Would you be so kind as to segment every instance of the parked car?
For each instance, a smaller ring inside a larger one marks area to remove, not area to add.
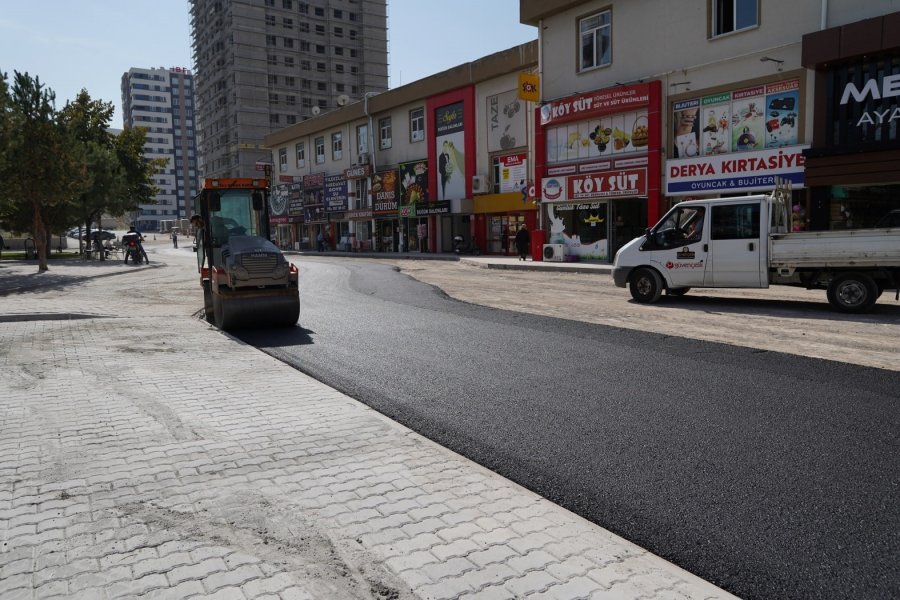
[[[99,240],[101,241],[114,240],[118,237],[112,232],[104,230],[92,230],[90,236],[91,234],[91,240]],[[85,236],[82,232],[82,238]]]
[[[895,209],[882,216],[875,225],[876,228],[887,228],[900,227],[900,209]]]

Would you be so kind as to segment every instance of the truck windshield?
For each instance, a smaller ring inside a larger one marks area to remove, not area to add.
[[[702,235],[705,212],[705,207],[701,206],[674,207],[662,221],[655,226],[652,231],[652,237],[657,247],[666,247],[699,241]]]
[[[228,239],[232,236],[260,236],[259,224],[256,214],[252,207],[252,190],[228,190],[221,193],[221,210],[210,213],[210,221],[211,235],[214,247],[220,247],[228,243]]]

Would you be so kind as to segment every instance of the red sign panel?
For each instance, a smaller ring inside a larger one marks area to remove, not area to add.
[[[595,115],[608,114],[637,109],[649,105],[650,99],[650,84],[638,84],[637,85],[621,86],[614,87],[569,97],[545,104],[541,107],[540,112],[541,125],[545,126],[551,123],[561,123],[579,120],[583,120]]]

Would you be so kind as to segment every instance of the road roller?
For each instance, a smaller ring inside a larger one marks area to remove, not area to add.
[[[288,327],[296,325],[299,315],[298,270],[270,239],[269,218],[269,188],[267,178],[209,178],[204,180],[203,189],[194,199],[195,218],[198,271],[200,275],[206,320],[223,331],[260,327]]]

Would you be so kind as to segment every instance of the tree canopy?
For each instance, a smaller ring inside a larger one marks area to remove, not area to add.
[[[158,190],[153,184],[153,174],[166,163],[164,159],[148,160],[144,157],[145,130],[141,128],[127,129],[116,137],[108,130],[114,109],[112,103],[92,99],[84,89],[59,112],[55,107],[55,94],[29,73],[15,72],[11,87],[5,73],[0,72],[0,222],[13,231],[30,231],[38,253],[40,271],[46,270],[51,234],[74,224],[89,226],[104,213],[120,216],[137,209],[139,204],[153,203]]]

